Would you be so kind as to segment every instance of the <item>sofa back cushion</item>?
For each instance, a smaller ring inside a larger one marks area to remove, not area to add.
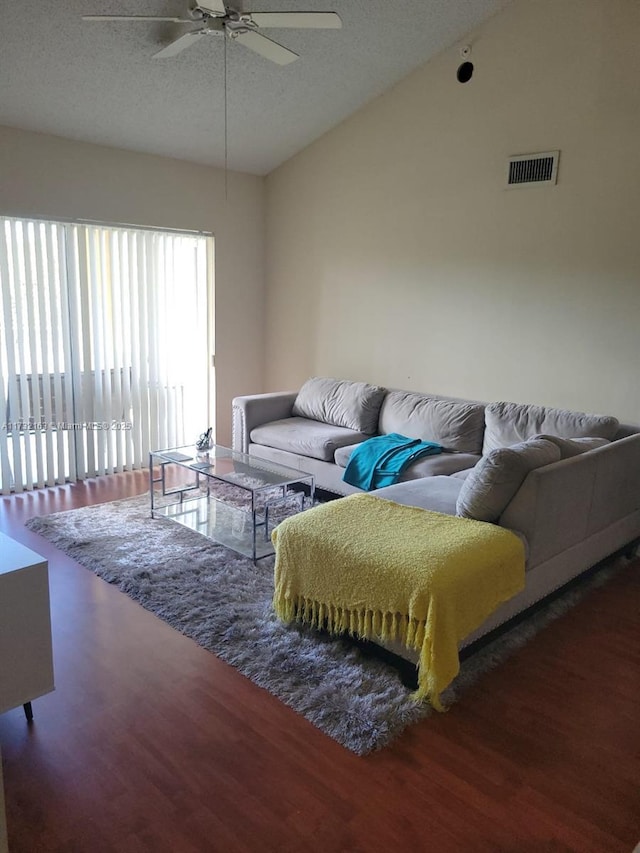
[[[399,391],[389,391],[383,403],[380,414],[379,430],[380,434],[399,433],[412,438],[440,443],[445,449],[466,453],[481,454],[484,429],[484,405],[479,403],[456,401],[410,392]]]
[[[314,377],[307,380],[298,393],[292,409],[293,416],[306,418],[372,435],[377,432],[380,409],[387,389],[362,382],[319,377]]]
[[[481,459],[464,481],[457,499],[456,510],[457,515],[487,522],[496,522],[519,489],[530,471],[548,464],[559,461],[561,457],[560,449],[551,442],[538,437],[509,447],[496,448]]]
[[[612,440],[618,430],[619,422],[613,417],[540,406],[502,402],[495,402],[488,405],[485,410],[485,420],[486,424],[482,453],[486,454],[499,447],[506,447],[526,440],[538,434],[550,434],[563,438],[596,437]]]

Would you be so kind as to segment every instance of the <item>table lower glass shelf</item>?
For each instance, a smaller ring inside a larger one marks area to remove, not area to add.
[[[153,508],[153,517],[164,517],[181,524],[253,560],[261,559],[274,553],[270,535],[278,520],[269,518],[268,536],[265,536],[264,511],[259,511],[255,531],[255,553],[254,549],[254,520],[251,512],[222,502],[211,497],[203,496],[196,499],[186,500],[168,505]]]

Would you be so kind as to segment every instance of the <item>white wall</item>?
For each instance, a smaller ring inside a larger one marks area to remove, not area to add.
[[[226,198],[223,171],[180,161],[66,140],[56,137],[0,127],[0,214],[65,219],[91,219],[105,222],[214,232],[215,244],[215,322],[217,439],[225,445],[231,441],[231,400],[234,395],[259,390],[263,387],[264,239],[264,178],[229,172]]]
[[[517,0],[470,37],[475,75],[465,86],[455,80],[460,44],[437,57],[273,173],[267,178],[267,389],[294,388],[309,375],[330,375],[366,380],[390,386],[486,399],[505,399],[612,413],[624,420],[640,423],[640,49],[640,5],[634,0]],[[504,190],[507,155],[559,149],[562,153],[557,187]]]

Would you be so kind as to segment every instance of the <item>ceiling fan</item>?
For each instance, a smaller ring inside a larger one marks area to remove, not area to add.
[[[184,24],[197,24],[196,28],[183,34],[152,56],[157,59],[173,58],[205,36],[224,35],[279,65],[289,64],[298,58],[297,54],[262,34],[261,30],[268,28],[308,28],[339,29],[342,25],[340,17],[335,12],[266,12],[244,13],[226,6],[223,0],[208,0],[206,5],[201,4],[190,7],[188,17],[160,16],[84,15],[83,21],[119,21],[142,22],[160,21]]]

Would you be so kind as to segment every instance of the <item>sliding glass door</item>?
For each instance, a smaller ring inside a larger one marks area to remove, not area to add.
[[[210,307],[212,256],[212,238],[195,235],[102,226],[0,218],[0,405],[4,405],[4,423],[0,424],[0,469],[2,493],[146,466],[149,450],[190,443],[212,422],[211,329]]]

